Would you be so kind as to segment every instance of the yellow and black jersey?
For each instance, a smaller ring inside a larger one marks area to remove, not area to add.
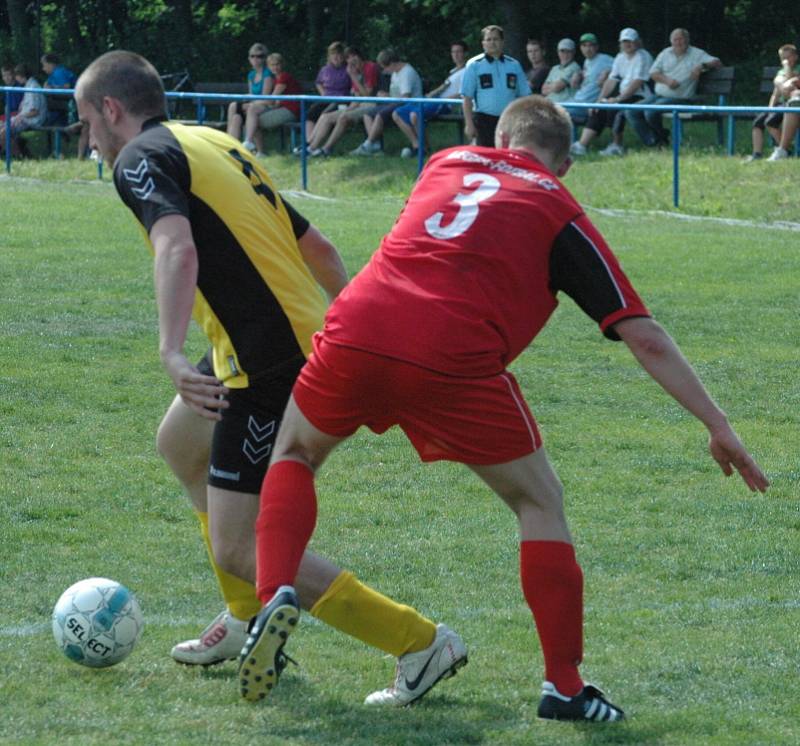
[[[248,387],[250,380],[267,375],[299,355],[309,355],[312,334],[321,328],[326,304],[299,251],[297,243],[309,224],[281,198],[264,168],[230,137],[211,128],[186,126],[155,119],[145,123],[141,133],[123,148],[114,165],[114,182],[120,196],[137,217],[149,241],[150,228],[162,217],[176,213],[190,220],[199,266],[193,315],[212,343],[215,375],[232,388]]]

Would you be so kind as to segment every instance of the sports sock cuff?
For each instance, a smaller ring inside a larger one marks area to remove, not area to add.
[[[396,602],[362,583],[351,573],[343,570],[313,607],[311,613],[328,625],[396,657],[412,652],[423,650],[431,645],[436,635],[436,625],[411,607]]]
[[[351,572],[342,570],[320,597],[313,605],[309,611],[311,615],[322,620],[321,613],[324,613],[323,608],[326,603],[340,592],[344,588],[356,578]]]
[[[565,562],[576,562],[576,556],[574,546],[570,543],[559,541],[549,541],[528,540],[520,542],[520,548],[522,560],[526,562],[534,562],[538,565],[546,565],[555,564],[560,565]]]

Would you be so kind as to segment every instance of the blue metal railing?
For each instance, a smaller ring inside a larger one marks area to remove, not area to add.
[[[425,122],[422,108],[426,104],[446,104],[457,107],[461,105],[461,99],[369,97],[329,97],[314,95],[262,95],[184,92],[166,92],[167,99],[191,100],[195,105],[197,123],[202,124],[206,118],[206,102],[223,102],[265,100],[295,101],[300,103],[301,161],[301,181],[303,190],[308,188],[308,156],[305,137],[306,111],[307,104],[316,102],[347,103],[355,102],[387,105],[393,103],[418,105],[418,171],[422,170],[424,163]],[[657,110],[672,116],[673,205],[678,208],[680,192],[680,148],[682,137],[681,113],[721,115],[727,119],[727,153],[733,156],[735,141],[735,117],[765,112],[772,113],[800,113],[797,107],[736,106],[679,104],[671,105],[588,103],[566,102],[570,109],[601,109],[650,111]],[[0,91],[5,93],[6,112],[10,107],[10,93],[28,90],[47,95],[73,95],[73,90],[29,89],[0,86]],[[6,173],[11,173],[11,133],[7,126],[5,135]],[[796,154],[800,155],[800,132],[797,133]],[[98,177],[102,179],[102,160],[98,164]]]

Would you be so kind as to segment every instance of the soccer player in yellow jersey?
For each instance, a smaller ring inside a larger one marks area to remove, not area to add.
[[[183,663],[208,665],[237,657],[245,640],[247,621],[261,608],[255,592],[255,521],[259,506],[259,491],[291,386],[311,349],[311,335],[321,327],[326,305],[320,286],[331,300],[346,283],[345,271],[334,246],[280,196],[264,168],[233,139],[210,128],[185,126],[166,121],[164,90],[157,71],[147,60],[131,52],[113,51],[99,57],[82,73],[75,90],[80,120],[89,126],[91,143],[114,168],[114,182],[120,196],[139,221],[154,254],[161,360],[178,393],[159,429],[159,449],[191,495],[227,607],[199,639],[175,646],[172,656]],[[381,704],[406,705],[421,697],[439,680],[453,674],[468,659],[464,644],[455,632],[376,592],[322,558],[306,552],[297,581],[301,605],[323,621],[399,658],[396,680],[379,699]],[[211,341],[211,358],[198,367],[190,364],[183,351],[189,321],[192,315]],[[276,679],[286,662],[281,646],[275,653]]]

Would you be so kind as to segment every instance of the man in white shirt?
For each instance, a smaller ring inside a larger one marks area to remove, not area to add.
[[[16,136],[23,131],[40,127],[44,125],[47,115],[47,104],[45,95],[31,90],[42,87],[36,78],[32,77],[26,64],[22,63],[13,68],[15,81],[26,89],[17,112],[10,116],[7,123],[0,123],[0,152],[4,151],[6,138],[6,126],[10,126],[12,137],[12,154],[16,156],[20,155],[22,146]]]
[[[402,61],[397,53],[391,49],[384,49],[378,55],[376,60],[384,73],[391,75],[390,89],[389,94],[391,98],[417,98],[422,97],[423,93],[422,81],[418,73],[409,63]],[[402,104],[392,103],[378,109],[374,115],[364,114],[364,125],[367,132],[367,139],[353,151],[351,155],[375,155],[383,152],[380,140],[386,124],[392,119],[392,113]]]
[[[600,94],[599,103],[639,103],[650,94],[647,84],[652,58],[649,53],[640,48],[640,37],[634,28],[625,28],[620,33],[619,40],[621,51],[614,60],[610,74],[603,85]],[[600,155],[623,155],[622,139],[625,125],[624,111],[612,109],[592,109],[579,141],[573,143],[571,150],[572,155],[586,155],[588,145],[605,127],[610,125],[612,130],[612,142],[602,151]]]
[[[450,70],[447,78],[437,87],[425,95],[429,98],[460,98],[460,89],[466,63],[466,41],[456,41],[451,44],[450,52],[452,60],[455,66]],[[406,136],[411,143],[410,147],[403,148],[401,152],[401,158],[417,157],[419,145],[417,134],[419,104],[405,104],[394,110],[392,114],[392,119]],[[450,111],[450,105],[444,104],[427,103],[422,105],[423,118],[426,122]]]
[[[689,32],[682,28],[675,28],[670,35],[670,46],[661,51],[650,69],[650,77],[655,83],[655,92],[641,103],[659,105],[677,103],[691,103],[696,92],[699,79],[703,73],[721,67],[721,61],[701,49],[691,46]],[[650,146],[667,144],[668,136],[662,124],[663,113],[659,110],[643,111],[628,110],[626,116],[644,144]]]

